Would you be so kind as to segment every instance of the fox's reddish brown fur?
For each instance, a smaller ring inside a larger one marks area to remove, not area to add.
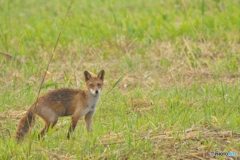
[[[18,141],[21,140],[28,131],[35,119],[35,115],[37,115],[43,119],[45,123],[44,129],[40,132],[39,137],[43,136],[50,126],[53,127],[57,122],[59,117],[68,116],[72,115],[72,118],[67,136],[68,139],[71,133],[75,128],[79,119],[85,115],[85,120],[88,132],[92,132],[92,124],[91,126],[93,116],[95,112],[96,108],[103,85],[104,75],[105,73],[103,69],[101,72],[99,72],[97,77],[92,77],[90,73],[86,71],[84,73],[85,78],[86,86],[84,90],[77,90],[64,88],[51,91],[39,98],[29,109],[19,123],[15,135],[15,137]]]

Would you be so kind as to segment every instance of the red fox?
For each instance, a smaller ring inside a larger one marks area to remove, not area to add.
[[[53,127],[57,122],[59,117],[68,116],[73,115],[72,118],[67,136],[68,140],[70,138],[70,134],[75,128],[79,119],[85,115],[85,119],[87,130],[88,132],[92,132],[92,119],[96,109],[96,107],[99,101],[101,91],[102,91],[105,72],[104,70],[99,72],[97,77],[93,77],[88,71],[85,71],[84,74],[86,86],[84,90],[77,90],[64,88],[51,91],[46,94],[42,96],[35,102],[33,104],[26,113],[21,119],[19,123],[14,137],[18,141],[24,138],[24,136],[35,121],[35,115],[37,115],[43,119],[45,123],[43,130],[38,135],[39,138],[43,136],[45,132],[47,132],[50,126]]]

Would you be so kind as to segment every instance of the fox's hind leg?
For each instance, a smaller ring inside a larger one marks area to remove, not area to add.
[[[45,123],[45,125],[41,132],[39,133],[38,138],[39,138],[43,136],[45,132],[47,132],[50,126],[53,127],[55,127],[53,126],[57,123],[58,119],[58,114],[50,108],[44,107],[46,108],[42,108],[39,110],[38,111],[37,115],[43,119]]]
[[[58,120],[58,117],[64,115],[66,110],[62,104],[60,103],[50,104],[52,103],[48,104],[50,105],[44,105],[44,102],[42,105],[41,103],[41,107],[38,107],[37,112],[36,114],[42,118],[44,120],[45,124],[44,128],[42,130],[39,134],[38,136],[39,138],[42,137],[48,130],[50,126],[52,129],[57,122]]]
[[[45,125],[40,133],[39,132],[38,138],[40,139],[45,133],[46,132],[47,132],[50,127],[53,128],[56,123],[57,123],[58,119],[57,117],[54,121],[51,121],[45,122]]]

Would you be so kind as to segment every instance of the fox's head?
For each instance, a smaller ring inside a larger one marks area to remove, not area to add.
[[[84,72],[85,82],[86,82],[86,86],[89,92],[90,91],[93,95],[97,95],[100,94],[100,93],[102,90],[104,78],[105,72],[104,70],[103,70],[99,72],[97,76],[98,77],[92,77],[90,73],[87,71]]]

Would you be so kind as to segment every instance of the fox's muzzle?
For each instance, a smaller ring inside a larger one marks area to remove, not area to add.
[[[100,94],[101,90],[101,87],[98,91],[96,88],[95,92],[93,89],[90,89],[90,92],[95,95]]]

